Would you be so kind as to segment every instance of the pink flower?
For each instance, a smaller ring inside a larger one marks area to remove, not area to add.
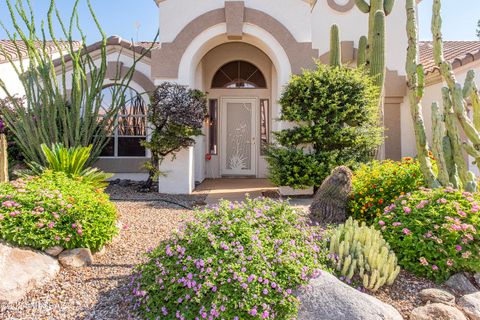
[[[391,226],[396,227],[402,225],[402,223],[400,222],[395,222],[391,224],[393,225]]]
[[[445,198],[441,198],[437,200],[437,203],[442,204],[446,204],[447,202],[447,200]]]
[[[451,265],[452,267],[454,263],[453,260],[449,259],[447,261],[447,266],[451,267]]]
[[[462,257],[465,259],[467,259],[471,256],[472,252],[471,251],[467,251],[467,252],[462,253]]]
[[[438,266],[434,265],[432,265],[432,270],[436,270],[435,271],[439,269]]]
[[[381,226],[384,226],[385,224],[386,223],[382,220],[381,220],[377,223]]]
[[[462,246],[458,245],[456,245],[455,249],[458,251],[462,251],[463,247],[462,249]]]
[[[426,258],[422,257],[419,259],[421,264],[425,266],[427,266],[429,264]]]
[[[411,213],[411,209],[408,207],[403,207],[404,212],[407,214]]]
[[[411,231],[409,229],[405,228],[401,231],[406,235],[410,235],[411,233]]]

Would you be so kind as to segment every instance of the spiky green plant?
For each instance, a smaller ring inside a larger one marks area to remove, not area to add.
[[[333,66],[341,66],[341,49],[338,25],[333,24],[331,28],[330,39],[330,65]]]
[[[106,180],[113,176],[112,174],[106,173],[95,168],[85,167],[90,155],[93,146],[83,147],[75,147],[67,148],[60,144],[55,144],[50,148],[46,145],[42,143],[41,148],[44,154],[46,161],[46,167],[36,163],[31,164],[31,168],[35,173],[40,174],[45,171],[49,170],[55,172],[62,172],[71,178],[79,178],[83,181],[101,189],[107,185]]]
[[[356,276],[361,280],[365,288],[374,292],[384,285],[392,285],[400,271],[395,253],[391,251],[389,245],[383,238],[380,232],[373,227],[367,227],[364,221],[360,226],[358,222],[349,217],[345,224],[341,225],[334,231],[330,241],[330,254],[338,272],[347,279],[351,280]]]
[[[132,65],[124,75],[117,71],[118,80],[114,80],[112,104],[106,108],[102,108],[102,90],[106,76],[107,66],[107,40],[89,0],[87,2],[90,14],[101,36],[98,59],[96,52],[94,58],[88,51],[86,45],[86,37],[79,25],[78,7],[79,0],[75,1],[69,23],[62,21],[54,0],[50,0],[46,23],[37,24],[30,0],[16,0],[14,5],[11,0],[6,0],[13,28],[13,32],[1,24],[8,37],[13,43],[19,57],[23,57],[20,47],[25,46],[29,63],[13,61],[4,47],[0,46],[0,53],[6,57],[18,76],[25,91],[24,103],[14,98],[14,93],[9,92],[4,81],[0,80],[0,87],[5,93],[8,99],[8,108],[2,108],[2,115],[27,161],[45,164],[46,160],[40,147],[43,144],[61,143],[67,146],[83,146],[94,145],[88,163],[92,165],[108,142],[108,133],[112,131],[115,121],[112,121],[122,106],[126,90],[134,72],[137,63],[150,50],[145,50],[140,56],[132,58]],[[55,61],[46,45],[47,35],[53,42],[58,52],[65,54]],[[82,49],[78,50],[72,35],[75,30],[80,34]],[[65,41],[60,42],[54,32],[54,23],[59,25]]]

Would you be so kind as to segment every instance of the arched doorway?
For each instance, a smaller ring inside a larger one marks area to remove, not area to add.
[[[272,62],[266,54],[255,46],[241,42],[230,42],[219,45],[208,52],[199,63],[202,71],[203,87],[207,93],[209,106],[209,116],[206,128],[206,151],[207,155],[206,170],[206,177],[210,178],[229,177],[266,177],[265,146],[269,143],[271,122],[272,79],[276,77]]]

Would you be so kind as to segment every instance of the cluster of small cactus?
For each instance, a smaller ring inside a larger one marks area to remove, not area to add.
[[[397,259],[394,252],[390,250],[388,243],[384,240],[380,232],[373,227],[367,227],[364,221],[360,226],[359,222],[349,218],[345,224],[338,227],[334,232],[330,241],[330,254],[338,272],[350,282],[356,275],[363,282],[363,286],[367,289],[374,292],[384,285],[392,285],[400,272],[400,268],[397,264]]]
[[[437,162],[438,173],[436,176],[432,168],[428,154],[429,148],[426,137],[425,128],[422,116],[422,108],[421,101],[424,93],[425,83],[423,66],[418,63],[419,56],[418,49],[418,29],[416,19],[416,0],[406,0],[407,16],[407,31],[409,42],[406,67],[408,79],[411,112],[414,123],[417,145],[418,157],[423,175],[430,187],[451,186],[458,188],[462,187],[467,191],[473,192],[477,191],[477,184],[475,176],[468,168],[468,164],[464,156],[464,151],[475,159],[476,164],[480,169],[480,95],[474,81],[475,75],[474,70],[469,71],[463,86],[457,82],[451,64],[444,59],[442,34],[441,1],[437,0],[433,1],[432,28],[435,62],[446,85],[442,88],[443,110],[436,101],[432,105],[432,129],[433,143],[432,150]],[[471,101],[473,112],[473,122],[469,117],[466,110],[468,105],[467,99]],[[466,140],[462,137],[461,131],[465,132]],[[459,123],[462,130],[458,127]]]

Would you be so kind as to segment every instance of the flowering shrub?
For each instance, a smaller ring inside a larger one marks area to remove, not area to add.
[[[94,189],[91,185],[69,178],[63,173],[54,173],[47,171],[39,177],[32,177],[24,180],[20,179],[10,183],[0,184],[0,238],[17,245],[31,247],[37,249],[44,249],[54,246],[59,245],[65,248],[90,248],[94,250],[98,249],[111,239],[117,232],[115,224],[117,215],[115,206],[110,202],[108,196],[101,191]]]
[[[448,188],[435,190],[424,189],[401,197],[393,204],[386,208],[382,217],[376,219],[376,225],[381,228],[384,237],[396,253],[402,267],[419,275],[440,281],[446,279],[449,275],[461,271],[480,271],[480,213],[480,195],[461,192]]]
[[[247,199],[245,203],[235,204],[225,201],[217,207],[209,208],[197,214],[196,219],[189,223],[175,234],[171,240],[165,242],[148,254],[149,261],[137,267],[137,271],[132,278],[132,286],[134,309],[146,319],[245,319],[290,319],[296,317],[298,301],[291,293],[300,286],[306,284],[310,278],[318,275],[325,258],[320,239],[305,223],[302,216],[298,214],[286,203],[260,199],[254,200]]]
[[[401,162],[396,162],[391,160],[381,161],[374,161],[369,164],[363,165],[355,171],[352,181],[352,196],[349,202],[349,209],[353,217],[358,220],[371,223],[374,219],[382,214],[384,207],[391,204],[398,196],[415,190],[424,185],[423,177],[420,170],[419,163],[415,160],[411,158],[404,158]]]

